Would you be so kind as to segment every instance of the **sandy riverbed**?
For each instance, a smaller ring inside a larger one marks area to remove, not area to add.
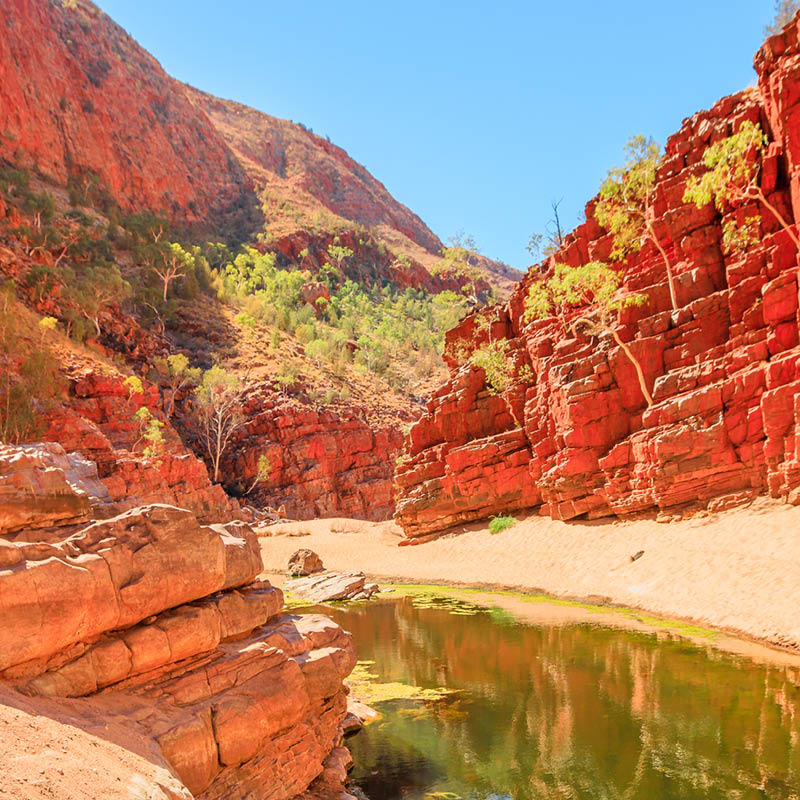
[[[493,536],[483,526],[471,526],[462,533],[417,546],[398,547],[402,535],[392,523],[368,523],[351,520],[319,520],[275,526],[275,535],[261,539],[266,572],[282,573],[292,552],[306,546],[319,554],[328,570],[361,571],[376,579],[516,589],[617,604],[736,633],[800,653],[800,509],[762,499],[744,509],[664,524],[651,520],[564,523],[536,516],[521,519],[514,527]],[[630,558],[642,550],[643,554],[633,562]],[[308,530],[308,536],[295,535]]]

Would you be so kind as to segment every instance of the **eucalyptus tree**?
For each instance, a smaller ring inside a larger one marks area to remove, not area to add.
[[[654,228],[653,200],[656,186],[657,170],[660,163],[660,146],[654,141],[643,136],[635,136],[626,144],[627,161],[621,166],[612,168],[600,188],[599,199],[595,209],[595,217],[600,224],[614,235],[614,244],[611,254],[612,259],[619,260],[626,258],[630,253],[638,252],[648,240],[657,248],[665,264],[672,308],[678,309],[674,277],[668,256]]]
[[[642,366],[627,343],[622,340],[615,325],[619,312],[627,308],[644,305],[648,300],[645,294],[623,292],[621,286],[622,280],[619,273],[603,262],[593,261],[578,267],[571,267],[562,263],[556,263],[550,277],[532,283],[525,301],[524,322],[556,316],[565,328],[576,332],[581,328],[592,337],[606,333],[610,335],[634,367],[641,391],[648,405],[653,405],[653,399],[646,382]],[[569,316],[571,309],[579,309],[579,313],[574,317]]]
[[[750,201],[758,201],[772,214],[800,251],[800,239],[794,228],[762,190],[759,180],[763,155],[767,144],[767,139],[759,124],[745,119],[737,132],[708,146],[703,156],[703,162],[707,169],[702,175],[689,177],[683,197],[685,203],[693,203],[700,209],[713,201],[717,209],[722,212],[729,206],[734,208]],[[742,227],[731,221],[726,224],[724,244],[729,248],[747,244],[752,239],[754,218],[750,216]]]

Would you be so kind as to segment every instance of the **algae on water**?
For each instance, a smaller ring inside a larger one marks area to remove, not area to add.
[[[358,661],[350,676],[345,681],[354,696],[368,705],[372,705],[392,701],[417,701],[427,704],[441,702],[453,695],[458,694],[458,690],[448,689],[444,687],[432,688],[425,688],[399,682],[380,682],[378,675],[369,669],[374,666],[375,661]]]

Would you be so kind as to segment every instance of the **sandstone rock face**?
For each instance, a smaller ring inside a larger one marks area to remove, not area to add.
[[[43,443],[20,447],[0,445],[0,536],[35,525],[65,525],[88,521],[91,517],[91,507],[109,502],[108,490],[99,480],[96,465],[74,453],[67,454],[59,444]]]
[[[0,686],[3,705],[14,704],[12,688],[47,706],[50,716],[59,711],[80,728],[84,717],[104,730],[128,731],[122,739],[136,743],[139,756],[150,747],[154,769],[165,765],[175,777],[169,797],[192,796],[209,800],[263,796],[288,799],[302,792],[330,767],[329,756],[340,743],[346,711],[346,692],[342,682],[356,663],[352,637],[324,616],[282,616],[282,591],[255,579],[262,567],[257,537],[244,523],[201,525],[190,511],[164,505],[149,505],[89,525],[59,541],[43,542],[34,527],[0,539]],[[30,519],[42,528],[53,523],[47,506],[41,519]],[[45,464],[38,467],[42,486],[54,468]],[[60,781],[43,762],[45,780]]]
[[[475,348],[489,336],[469,317],[447,336],[451,380],[433,395],[423,416],[409,433],[408,460],[396,474],[399,491],[396,518],[409,537],[424,536],[461,522],[532,508],[560,519],[630,514],[648,509],[665,509],[729,496],[750,497],[759,492],[782,498],[800,483],[800,349],[798,345],[798,254],[788,235],[760,203],[719,214],[712,205],[699,210],[682,202],[687,177],[701,173],[704,148],[735,131],[744,119],[760,122],[773,140],[762,163],[762,188],[771,202],[791,221],[799,214],[800,128],[797,123],[798,32],[796,23],[769,40],[756,58],[764,104],[752,90],[719,101],[711,110],[696,114],[668,141],[655,196],[655,227],[676,276],[679,309],[671,310],[663,260],[650,244],[624,264],[625,287],[647,295],[647,305],[625,311],[617,330],[642,363],[655,403],[647,408],[631,364],[610,338],[567,338],[552,319],[525,324],[523,303],[533,274],[520,284],[505,306],[488,313],[492,337],[509,340],[509,359],[526,375],[501,397],[487,392],[482,370],[457,366],[457,347]],[[556,260],[575,266],[609,256],[612,237],[595,222],[590,202],[586,222],[569,235]],[[760,217],[761,242],[745,252],[723,253],[722,225],[731,218]]]
[[[354,410],[317,410],[281,398],[273,393],[257,389],[245,396],[244,410],[247,421],[242,435],[224,460],[222,471],[227,485],[250,486],[258,472],[259,456],[267,456],[271,467],[269,483],[258,484],[250,495],[259,506],[284,507],[289,518],[301,520],[337,516],[375,520],[390,519],[394,510],[392,476],[395,456],[402,446],[402,437],[394,427],[373,430]]]

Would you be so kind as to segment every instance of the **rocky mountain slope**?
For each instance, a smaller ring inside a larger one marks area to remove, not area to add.
[[[611,337],[567,336],[556,319],[526,322],[523,308],[530,284],[549,267],[534,268],[505,304],[466,320],[448,335],[451,377],[430,399],[426,412],[410,431],[408,459],[396,474],[400,488],[396,518],[410,537],[431,535],[457,523],[535,507],[557,519],[569,519],[661,511],[665,520],[688,509],[726,507],[763,494],[800,501],[800,347],[798,343],[798,249],[766,207],[754,201],[719,213],[711,203],[700,210],[682,200],[688,177],[704,173],[703,154],[709,145],[737,131],[744,120],[759,122],[771,141],[761,164],[761,187],[771,204],[795,224],[800,216],[800,129],[797,124],[800,57],[798,21],[768,40],[755,58],[759,87],[721,100],[710,110],[693,115],[669,141],[659,170],[653,209],[655,229],[676,275],[678,309],[671,307],[664,262],[650,243],[623,264],[624,288],[647,295],[645,305],[623,311],[616,330],[642,364],[655,403],[648,407],[631,364]],[[594,219],[594,201],[587,206],[586,221],[569,236],[555,260],[573,267],[609,257],[614,239]],[[501,396],[488,392],[485,371],[464,363],[463,356],[491,338],[505,341],[517,377]],[[723,252],[723,224],[757,216],[759,241],[744,251]]]
[[[405,254],[420,273],[409,285],[427,286],[433,291],[438,290],[423,273],[437,262],[443,245],[418,216],[394,199],[383,185],[341,148],[299,124],[276,118],[233,101],[220,99],[185,85],[186,96],[203,111],[228,144],[257,189],[265,216],[264,226],[270,246],[288,254],[299,239],[306,248],[323,231],[346,231],[354,226],[368,230],[393,253]],[[506,265],[478,255],[474,260],[492,285],[506,293],[522,274]],[[302,232],[311,235],[311,242],[302,236]]]
[[[0,7],[0,108],[4,109],[0,135],[0,157],[12,163],[32,167],[61,184],[97,179],[98,188],[126,210],[163,210],[184,220],[228,231],[251,229],[258,219],[253,186],[208,118],[184,95],[181,84],[168,76],[156,61],[107,16],[89,2],[51,0],[2,0]]]
[[[0,107],[6,111],[0,137],[0,158],[16,165],[30,167],[61,184],[95,182],[98,195],[128,211],[160,211],[218,238],[244,242],[259,233],[278,239],[301,230],[336,233],[354,226],[370,230],[379,242],[427,267],[436,261],[443,244],[415,214],[394,199],[382,184],[343,150],[301,126],[186,86],[167,75],[156,60],[89,0],[1,0],[0,5],[0,74]],[[495,284],[507,290],[520,273],[498,262],[481,257],[479,264]]]
[[[418,414],[420,400],[443,376],[435,341],[467,305],[482,302],[491,289],[507,294],[519,274],[476,253],[465,254],[468,277],[442,267],[442,243],[415,214],[391,197],[383,185],[338,147],[301,126],[201,92],[172,79],[147,52],[88,0],[0,0],[0,282],[15,281],[17,299],[40,314],[53,315],[60,329],[88,345],[107,362],[121,355],[139,375],[152,377],[156,360],[180,351],[203,369],[217,363],[236,374],[247,387],[250,419],[238,452],[227,454],[223,483],[233,493],[245,492],[253,481],[254,458],[268,450],[293,453],[275,461],[269,492],[264,485],[249,499],[290,509],[299,517],[343,513],[376,519],[392,513],[392,468],[403,426]],[[247,274],[248,290],[227,275],[243,248],[251,244],[288,273],[302,273],[302,290],[290,289],[256,300],[265,285]],[[162,300],[155,274],[170,239],[190,250],[210,240],[230,243],[231,249],[210,251],[190,279],[178,280]],[[51,440],[70,439],[76,430],[73,412],[86,419],[87,398],[73,394],[77,366],[61,364],[70,389],[60,422],[46,430]],[[204,455],[191,424],[165,418],[158,419],[178,431],[196,455]],[[415,319],[390,349],[407,308],[415,304]],[[125,395],[120,383],[102,404],[104,414]],[[107,285],[121,278],[129,287],[111,300]],[[331,294],[348,292],[355,285],[344,311]],[[99,291],[82,279],[95,274],[107,284]],[[107,307],[88,311],[96,294]],[[4,369],[18,363],[12,345]],[[445,291],[457,294],[438,303],[434,298]],[[336,309],[325,317],[322,311],[330,301]],[[168,231],[154,214],[173,224]],[[137,470],[131,457],[128,478]]]

